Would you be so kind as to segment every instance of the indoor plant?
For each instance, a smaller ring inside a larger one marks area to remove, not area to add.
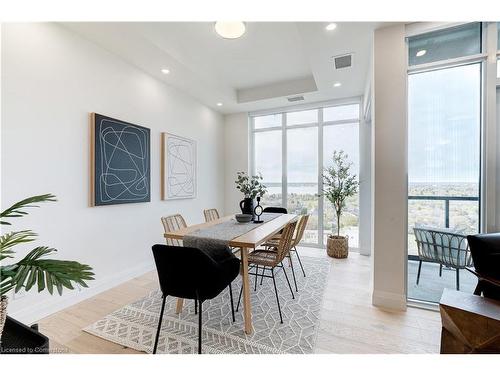
[[[0,237],[0,341],[6,317],[8,299],[7,295],[12,289],[15,293],[22,289],[29,291],[35,284],[39,293],[46,288],[51,295],[55,287],[61,296],[63,288],[74,289],[72,282],[87,288],[85,280],[93,280],[93,272],[90,266],[73,261],[46,259],[47,255],[52,254],[58,250],[44,246],[39,246],[32,250],[24,257],[15,263],[5,264],[7,258],[14,258],[14,246],[34,241],[37,236],[32,230],[10,231]],[[54,201],[55,197],[51,193],[27,198],[16,203],[0,213],[0,225],[12,225],[4,218],[15,218],[27,215],[26,208],[38,207],[36,203]]]
[[[352,163],[348,161],[348,155],[343,151],[334,151],[332,161],[332,165],[324,169],[323,180],[324,187],[323,189],[324,195],[332,204],[335,210],[337,229],[337,235],[330,235],[327,240],[327,251],[328,255],[337,258],[346,258],[348,254],[348,236],[340,236],[340,221],[347,199],[357,193],[358,186],[358,182],[355,175],[351,173]]]
[[[240,206],[242,213],[247,214],[253,215],[254,207],[253,200],[258,196],[262,197],[267,191],[266,186],[262,183],[263,177],[259,172],[257,175],[250,176],[245,172],[237,172],[237,178],[235,182],[238,190],[244,194],[244,199],[240,202]]]

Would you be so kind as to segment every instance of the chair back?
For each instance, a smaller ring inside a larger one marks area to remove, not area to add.
[[[219,256],[222,260],[217,260],[207,252],[196,248],[164,245],[157,244],[152,247],[153,254],[157,270],[161,292],[165,295],[189,299],[193,299],[199,297],[202,299],[209,299],[214,297],[233,280],[239,273],[240,262],[232,253],[224,254]]]
[[[289,252],[293,244],[293,236],[297,225],[297,221],[294,221],[287,224],[282,231],[278,245],[276,250],[277,252],[277,261],[280,262],[284,259]]]
[[[483,276],[495,279],[500,281],[500,233],[491,233],[487,234],[480,234],[472,235],[467,237],[470,245],[470,249],[474,263],[474,267],[477,273],[481,274]]]
[[[280,207],[267,207],[265,208],[264,208],[263,212],[268,213],[276,213],[287,214],[288,212],[286,208]]]
[[[168,216],[160,218],[164,227],[165,233],[170,232],[176,231],[183,228],[187,227],[186,223],[183,217],[179,213],[178,214]],[[166,241],[167,245],[174,246],[183,246],[182,240],[174,239],[167,238]]]
[[[444,229],[439,229],[420,227],[414,227],[415,238],[417,243],[418,253],[420,259],[441,264],[447,266],[455,268],[464,268],[472,265],[472,260],[466,236],[461,234]]]
[[[310,215],[308,214],[306,215],[302,215],[299,220],[296,227],[295,234],[293,240],[292,247],[297,246],[298,246],[303,237],[307,224]]]
[[[474,294],[479,295],[483,294],[484,297],[494,299],[500,301],[500,233],[491,233],[487,234],[481,234],[471,235],[467,237],[469,242],[475,270],[474,272],[478,278],[478,282]]]
[[[205,209],[204,212],[205,221],[208,222],[219,219],[220,217],[217,209],[213,208],[211,209]]]

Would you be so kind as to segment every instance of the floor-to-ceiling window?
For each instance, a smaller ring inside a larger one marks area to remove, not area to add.
[[[252,150],[252,173],[261,173],[269,192],[263,199],[263,206],[284,206],[292,213],[301,214],[309,213],[310,217],[302,243],[322,247],[326,242],[326,236],[336,229],[334,221],[334,212],[331,204],[322,197],[322,178],[323,168],[329,165],[334,151],[344,150],[353,164],[352,172],[359,176],[359,117],[360,107],[358,102],[352,102],[347,104],[322,106],[298,110],[290,109],[269,114],[251,116]],[[341,225],[341,234],[349,236],[349,244],[354,248],[358,247],[358,195],[349,199]]]
[[[472,292],[477,279],[465,269],[470,261],[463,235],[480,232],[481,151],[482,71],[483,67],[482,46],[482,25],[477,22],[408,38],[409,63],[408,88],[408,298],[438,303],[444,288],[449,288]]]

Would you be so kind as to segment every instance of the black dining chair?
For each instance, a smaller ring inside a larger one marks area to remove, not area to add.
[[[208,252],[197,248],[162,245],[157,244],[152,247],[162,295],[162,304],[153,352],[154,355],[157,349],[166,299],[169,296],[186,299],[194,299],[199,306],[198,317],[198,354],[202,352],[202,303],[219,295],[225,288],[229,287],[233,323],[235,320],[233,299],[231,283],[237,276],[240,269],[240,260],[233,255],[229,249],[213,252]]]
[[[286,208],[280,207],[267,207],[265,208],[264,208],[263,212],[268,213],[276,213],[287,214],[288,212]]]

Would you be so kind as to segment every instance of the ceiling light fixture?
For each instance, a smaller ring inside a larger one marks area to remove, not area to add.
[[[330,23],[324,28],[328,31],[331,31],[336,29],[337,25],[336,23]]]
[[[340,87],[342,84],[340,82],[336,82],[332,85],[335,87]]]
[[[220,102],[219,101],[216,105],[220,107],[221,106],[224,104]]]
[[[240,37],[246,32],[246,27],[245,23],[240,21],[236,22],[223,22],[217,21],[219,22],[215,22],[215,30],[217,34],[226,39],[235,39]]]
[[[425,55],[427,51],[424,49],[422,50],[417,51],[416,56],[416,57],[420,57]]]
[[[166,68],[163,68],[162,70],[161,68],[161,72],[164,74],[169,74],[170,72],[170,70]]]

